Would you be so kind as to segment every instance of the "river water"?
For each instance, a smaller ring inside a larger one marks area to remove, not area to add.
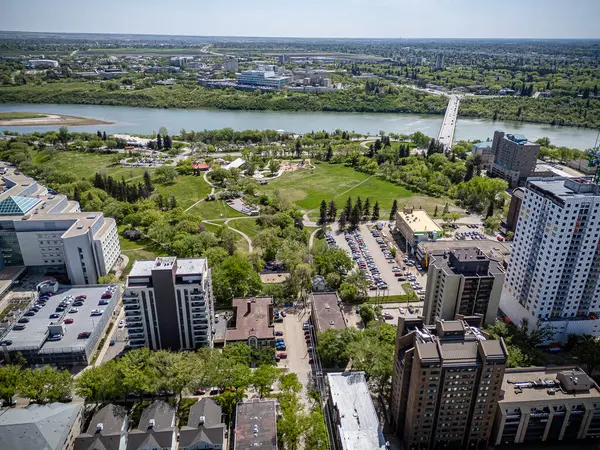
[[[371,113],[240,111],[168,109],[141,108],[118,106],[46,104],[0,104],[0,112],[18,111],[48,113],[77,116],[115,122],[111,125],[77,126],[71,130],[95,132],[99,129],[111,133],[151,134],[163,126],[173,134],[178,134],[181,129],[192,130],[217,129],[228,127],[238,130],[251,129],[281,129],[300,133],[323,130],[330,131],[338,129],[353,131],[365,134],[376,134],[380,131],[409,134],[418,130],[431,137],[437,136],[443,116],[405,114]],[[554,145],[585,149],[593,147],[598,131],[589,129],[514,122],[505,122],[482,119],[458,118],[454,140],[491,139],[495,129],[513,133],[523,134],[530,140],[548,136]],[[0,126],[0,130],[16,131],[21,133],[56,130],[59,126],[26,126],[12,127]]]

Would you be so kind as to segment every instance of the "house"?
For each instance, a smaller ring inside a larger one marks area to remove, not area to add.
[[[312,293],[312,307],[311,316],[312,322],[315,327],[317,332],[323,332],[329,329],[342,330],[348,327],[341,308],[341,300],[336,292],[324,292],[320,293]]]
[[[180,428],[179,450],[219,449],[223,448],[225,429],[225,425],[222,421],[222,409],[212,398],[204,398],[191,406],[187,425]]]
[[[143,410],[137,429],[132,430],[129,434],[126,450],[153,450],[155,449],[168,450],[176,449],[177,431],[175,424],[175,409],[167,403],[161,400],[157,400],[149,406]]]
[[[226,335],[226,342],[243,342],[253,347],[272,345],[275,339],[273,319],[274,315],[272,297],[255,297],[251,298],[233,298],[232,303],[234,313],[227,326]]]
[[[95,413],[88,427],[87,431],[81,434],[76,438],[75,443],[74,450],[88,450],[92,449],[113,450],[125,450],[127,445],[127,432],[129,425],[127,413],[124,407],[109,404]]]
[[[5,450],[72,450],[75,439],[81,429],[83,405],[75,403],[65,404],[59,402],[46,405],[33,404],[26,408],[3,409],[0,414],[0,449]]]

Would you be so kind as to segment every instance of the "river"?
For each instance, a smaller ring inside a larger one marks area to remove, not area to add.
[[[367,113],[252,111],[198,110],[141,108],[118,106],[46,104],[0,104],[0,112],[36,112],[78,116],[112,122],[112,125],[70,127],[73,130],[95,132],[99,129],[112,133],[150,134],[157,131],[163,126],[173,134],[178,134],[181,129],[192,130],[217,129],[228,127],[238,130],[251,129],[280,129],[302,133],[323,130],[331,131],[339,129],[374,135],[381,131],[409,134],[416,131],[420,131],[429,136],[437,136],[443,116],[403,114]],[[524,135],[530,140],[548,136],[554,145],[586,149],[594,145],[597,134],[597,130],[571,127],[565,127],[515,122],[505,122],[482,119],[458,118],[454,140],[468,140],[492,138],[495,129]],[[16,131],[21,133],[56,130],[59,126],[25,126],[11,127],[1,126],[2,130]]]

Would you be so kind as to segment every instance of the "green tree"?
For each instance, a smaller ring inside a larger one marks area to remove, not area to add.
[[[270,159],[268,167],[270,172],[271,172],[271,176],[273,176],[279,171],[280,167],[280,163],[274,159]]]
[[[59,130],[58,135],[59,139],[65,148],[66,148],[67,144],[69,140],[69,135],[68,128],[63,126],[59,128]]]
[[[154,392],[156,388],[155,377],[153,376],[150,364],[151,357],[149,348],[143,347],[142,348],[131,350],[125,353],[118,361],[118,367],[122,385],[127,393],[134,392],[141,396],[148,392]]]
[[[22,368],[16,365],[9,364],[9,365],[0,366],[0,399],[6,402],[11,403],[19,387],[23,372]]]
[[[223,356],[229,361],[233,364],[244,364],[248,366],[250,365],[252,357],[252,348],[248,344],[244,343],[239,343],[235,342],[226,345],[223,349]]]
[[[360,223],[360,222],[362,215],[362,211],[359,203],[357,200],[357,202],[352,210],[349,221],[352,228],[356,229]]]
[[[23,397],[29,398],[32,402],[43,404],[47,402],[54,402],[59,401],[71,393],[73,384],[73,380],[68,371],[60,371],[53,367],[49,366],[45,366],[40,369],[29,369],[24,371],[21,381],[19,391]]]
[[[229,305],[231,301],[234,297],[242,297],[255,295],[260,292],[262,285],[260,278],[258,274],[247,259],[236,255],[227,257],[220,265],[213,268],[213,290],[215,298],[220,305]]]
[[[337,216],[337,208],[334,200],[331,200],[328,205],[327,216],[328,221],[333,222],[336,220]]]
[[[237,247],[237,243],[241,236],[226,225],[218,229],[216,235],[220,246],[223,248],[231,255],[234,253]]]
[[[346,273],[350,271],[353,266],[353,261],[347,252],[338,247],[320,247],[315,250],[313,257],[313,264],[317,273],[321,275],[326,276],[331,273]]]
[[[322,225],[326,224],[327,220],[327,205],[325,201],[326,200],[322,200],[320,205],[320,209],[319,218],[317,222],[318,225]]]
[[[177,171],[174,167],[168,166],[162,166],[156,169],[155,174],[157,181],[161,184],[170,185],[168,184],[173,184],[178,175]]]
[[[346,228],[347,224],[346,216],[345,215],[343,211],[341,215],[340,213],[339,221],[338,222],[339,230],[342,231]]]
[[[323,412],[318,405],[311,409],[307,419],[307,428],[305,432],[305,448],[317,450],[326,450],[330,448],[329,443],[329,437]]]
[[[380,216],[380,208],[378,202],[379,201],[376,201],[374,206],[371,218],[371,220],[375,222],[379,220]]]
[[[280,370],[272,365],[266,365],[264,364],[255,369],[252,375],[252,381],[251,383],[256,390],[259,394],[261,399],[268,394],[272,385],[277,381],[280,375]]]
[[[368,196],[363,207],[363,215],[362,217],[364,221],[369,220],[370,214],[371,214],[370,207],[370,200]]]
[[[390,221],[395,220],[398,207],[396,198],[394,199],[390,213],[389,219]]]
[[[352,212],[353,209],[351,197],[348,197],[343,211],[342,214],[344,217],[346,222],[348,222],[350,220],[350,216]]]

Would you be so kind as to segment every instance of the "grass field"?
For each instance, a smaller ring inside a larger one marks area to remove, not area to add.
[[[229,226],[242,232],[252,239],[260,232],[261,228],[257,224],[256,219],[237,219],[229,222]]]
[[[156,190],[161,194],[167,196],[174,195],[177,200],[179,206],[183,207],[184,209],[189,207],[198,201],[206,197],[211,192],[211,187],[204,181],[203,177],[199,177],[191,175],[187,175],[185,176],[180,176],[176,178],[175,184],[168,186],[156,185]]]
[[[270,181],[269,185],[262,187],[263,192],[273,194],[277,189],[286,198],[295,203],[302,209],[313,211],[308,215],[314,220],[317,216],[319,207],[322,200],[329,202],[333,197],[339,210],[343,207],[349,195],[354,201],[359,195],[363,201],[369,196],[372,207],[377,200],[380,206],[380,215],[381,219],[387,219],[394,199],[398,200],[398,207],[410,204],[416,207],[422,207],[432,212],[436,205],[442,209],[447,200],[420,196],[416,196],[408,190],[377,177],[358,172],[353,169],[342,165],[320,164],[314,169],[305,169],[286,173],[280,177]]]
[[[198,215],[203,219],[209,219],[207,220],[216,219],[238,217],[246,217],[227,205],[224,201],[204,201],[195,206],[187,212],[189,213]]]
[[[270,193],[279,190],[283,197],[295,203],[301,208],[307,210],[317,210],[322,200],[329,201],[334,198],[339,208],[343,206],[348,196],[355,198],[359,196],[364,200],[369,196],[373,205],[375,200],[379,201],[381,210],[384,212],[390,208],[393,200],[412,196],[410,192],[404,188],[357,171],[344,165],[320,164],[314,169],[304,169],[286,173],[280,177],[271,181],[263,190]]]
[[[52,164],[53,167],[59,170],[75,174],[81,178],[90,178],[94,176],[96,172],[105,172],[114,178],[119,179],[123,176],[127,180],[142,176],[145,169],[141,168],[124,167],[114,163],[115,155],[94,153],[74,152],[64,152],[60,151],[52,152],[42,151],[33,156],[33,162],[40,164]]]
[[[39,118],[46,117],[46,114],[35,113],[27,112],[0,112],[0,120],[7,120],[26,119]]]

